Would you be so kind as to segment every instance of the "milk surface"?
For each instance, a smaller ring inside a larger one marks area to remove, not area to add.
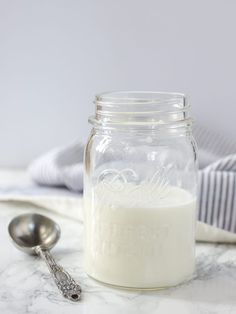
[[[195,262],[194,246],[195,240],[195,216],[196,200],[189,192],[177,187],[169,187],[163,191],[159,191],[153,184],[147,184],[140,186],[128,183],[119,186],[110,184],[104,184],[100,182],[85,197],[85,216],[86,236],[85,265],[87,273],[96,279],[106,283],[125,287],[142,288],[154,288],[172,286],[180,283],[190,278],[193,274]]]

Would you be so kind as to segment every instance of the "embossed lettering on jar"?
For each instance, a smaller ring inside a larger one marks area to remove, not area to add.
[[[189,105],[184,95],[175,93],[143,92],[113,92],[99,95],[95,99],[96,113],[89,120],[93,127],[85,152],[84,201],[85,231],[85,265],[87,273],[93,278],[108,284],[122,287],[140,289],[156,289],[176,285],[191,278],[194,270],[195,260],[194,250],[195,246],[196,194],[197,185],[196,178],[197,171],[196,150],[191,130],[192,121],[189,115]]]

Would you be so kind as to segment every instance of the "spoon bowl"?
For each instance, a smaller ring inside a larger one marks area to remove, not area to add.
[[[13,241],[16,246],[21,250],[25,252],[33,255],[37,254],[35,248],[40,247],[43,249],[50,249],[57,243],[59,239],[61,234],[59,225],[49,218],[39,214],[24,214],[16,217],[11,221],[8,227],[9,234]]]

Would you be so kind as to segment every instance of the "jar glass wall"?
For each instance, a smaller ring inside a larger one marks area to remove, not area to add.
[[[96,111],[95,116],[90,118],[93,127],[85,152],[84,200],[86,242],[85,247],[85,265],[87,273],[94,278],[105,283],[129,288],[148,289],[158,288],[176,285],[190,278],[194,270],[194,254],[195,236],[197,173],[196,148],[191,132],[192,121],[189,115],[189,106],[184,95],[180,94],[149,92],[116,92],[103,94],[96,97]]]

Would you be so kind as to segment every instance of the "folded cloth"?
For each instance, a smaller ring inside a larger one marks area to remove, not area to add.
[[[199,177],[199,204],[198,219],[205,223],[230,232],[236,233],[236,153],[236,145],[235,141],[202,126],[196,125],[194,132],[199,148],[199,162],[200,166]]]
[[[29,172],[32,179],[37,183],[41,185],[50,186],[65,186],[69,189],[75,191],[83,191],[83,159],[84,145],[79,142],[73,142],[71,144],[57,148],[36,159],[29,167]]]
[[[194,130],[195,137],[199,147],[199,164],[200,168],[199,173],[199,204],[198,219],[203,222],[224,230],[236,233],[236,162],[236,142],[227,138],[196,123]],[[29,168],[29,172],[33,180],[38,184],[50,186],[65,186],[69,189],[76,191],[82,191],[83,187],[83,155],[84,145],[80,142],[74,142],[68,146],[57,148],[33,161]]]

